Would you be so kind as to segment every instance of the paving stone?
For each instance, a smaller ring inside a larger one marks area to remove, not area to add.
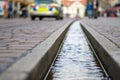
[[[16,60],[21,58],[25,56],[27,56],[28,52],[29,54],[31,50],[45,40],[55,31],[65,24],[66,22],[70,21],[70,19],[66,19],[58,21],[54,20],[37,21],[36,19],[36,21],[32,21],[29,19],[21,19],[18,18],[14,19],[0,19],[0,62],[3,62],[1,63],[0,64],[1,65],[3,66],[0,66],[0,70],[3,71],[9,67],[6,66],[9,66],[15,62]]]
[[[120,22],[119,23],[120,19],[120,18],[105,18],[91,19],[86,19],[88,18],[81,20],[84,22],[92,28],[99,33],[103,35],[110,40],[119,46],[120,46],[120,43],[117,42],[120,41],[120,37],[119,39],[120,35],[120,26],[119,28]],[[115,41],[116,38],[117,41]]]

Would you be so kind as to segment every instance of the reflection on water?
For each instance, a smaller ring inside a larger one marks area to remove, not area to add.
[[[52,67],[51,71],[47,79],[48,80],[107,80],[107,79],[104,75],[104,74],[102,70],[98,65],[95,58],[94,57],[92,52],[89,47],[82,30],[79,25],[79,21],[74,22],[70,28],[62,48],[60,52],[60,55],[59,53],[55,63]]]

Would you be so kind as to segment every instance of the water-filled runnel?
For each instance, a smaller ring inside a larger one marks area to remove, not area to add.
[[[64,42],[60,51],[57,56],[55,63],[53,64],[50,72],[47,78],[47,80],[109,80],[107,76],[105,74],[103,70],[98,63],[94,55],[93,54],[92,50],[91,50],[87,41],[85,35],[80,26],[80,22],[78,21],[77,21],[73,23],[69,29],[68,33],[66,35]]]

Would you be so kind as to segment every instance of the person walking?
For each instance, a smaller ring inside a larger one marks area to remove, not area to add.
[[[23,6],[22,11],[21,17],[26,18],[27,18],[28,14],[27,12],[27,8],[25,6],[24,8]]]
[[[8,7],[8,18],[12,18],[13,16],[13,11],[12,6],[12,2],[9,2]]]
[[[92,2],[89,1],[87,5],[87,13],[89,18],[92,18],[93,16],[93,7]]]
[[[17,12],[16,7],[13,11],[13,15],[15,19],[17,16]]]
[[[93,0],[93,5],[92,3],[93,7],[93,12],[94,18],[97,18],[98,16],[98,8],[99,4],[98,0]]]

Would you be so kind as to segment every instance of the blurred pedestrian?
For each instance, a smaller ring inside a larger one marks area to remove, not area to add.
[[[7,3],[8,5],[8,1],[6,0],[5,1],[3,5],[4,15],[5,18],[9,17],[8,16],[8,10],[7,7],[8,9]]]
[[[120,14],[120,9],[118,7],[117,9],[117,15],[119,18]]]
[[[93,12],[94,18],[97,18],[98,16],[98,8],[99,4],[98,0],[93,0],[93,5],[92,3],[93,7]]]
[[[87,5],[87,13],[89,18],[92,18],[93,16],[93,7],[92,2],[89,1]]]
[[[8,18],[12,18],[13,17],[13,13],[12,2],[9,2],[8,7]]]
[[[17,12],[16,7],[13,11],[14,18],[17,17]]]
[[[27,12],[27,8],[25,7],[22,8],[22,13],[21,17],[26,18],[27,18],[28,14]]]

